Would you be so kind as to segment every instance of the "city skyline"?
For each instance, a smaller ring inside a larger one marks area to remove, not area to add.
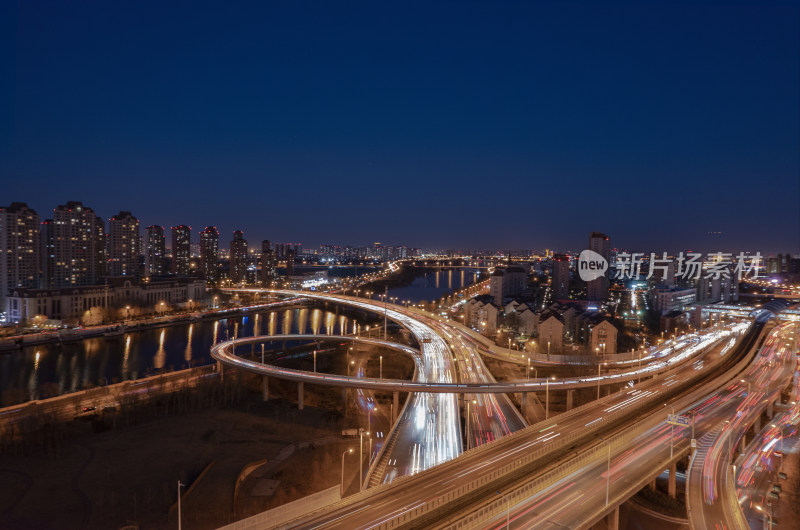
[[[302,241],[286,241],[272,237],[261,239],[247,236],[248,231],[247,227],[237,228],[230,232],[230,236],[226,236],[216,225],[203,225],[204,228],[195,228],[183,222],[173,226],[156,223],[145,223],[133,212],[126,210],[118,210],[118,214],[106,218],[98,212],[98,217],[104,220],[106,236],[111,237],[111,223],[117,215],[123,214],[132,215],[139,220],[139,235],[143,245],[148,237],[148,227],[153,226],[162,228],[165,235],[171,235],[172,229],[187,226],[190,230],[190,244],[198,249],[202,243],[201,235],[206,227],[219,231],[219,241],[234,241],[236,232],[242,232],[245,240],[252,244],[251,253],[255,252],[262,241],[271,241],[276,244],[296,245],[305,250],[316,251],[329,246],[359,248],[367,248],[377,244],[390,247],[401,247],[415,248],[425,251],[462,251],[485,252],[539,252],[547,250],[551,252],[563,252],[574,256],[582,249],[589,247],[585,244],[576,243],[572,245],[558,244],[548,247],[542,245],[526,247],[502,247],[497,245],[484,247],[460,247],[443,245],[436,247],[421,247],[412,241],[365,241],[355,242],[351,240],[310,242]],[[714,252],[760,252],[763,257],[785,254],[799,254],[793,247],[777,247],[771,251],[761,247],[747,248],[734,244],[728,248],[716,246],[712,243],[691,246],[663,247],[650,246],[643,248],[629,247],[622,243],[612,240],[611,248],[626,251],[644,252],[645,257],[652,252],[659,255],[662,251],[671,254],[685,251]],[[49,218],[28,202],[23,200],[9,202],[9,206],[18,203],[26,206],[38,214],[41,220],[40,224],[44,225]],[[91,206],[80,201],[69,200],[58,206],[63,206],[73,202],[82,203],[84,207],[96,212]],[[173,251],[171,237],[167,237],[165,247],[171,255]],[[719,234],[708,234],[710,242]],[[569,241],[580,239],[570,234]],[[220,247],[220,253],[225,253],[226,249]],[[140,254],[145,256],[145,251],[141,249]],[[52,208],[54,212],[59,208]]]
[[[757,250],[768,253],[800,251],[798,94],[798,7],[792,2],[695,6],[679,1],[654,5],[504,5],[493,10],[475,3],[453,10],[441,5],[399,12],[375,5],[350,6],[246,4],[235,10],[161,6],[157,13],[146,5],[10,6],[13,68],[4,87],[12,116],[8,127],[0,128],[0,172],[5,176],[7,202],[23,201],[41,214],[68,200],[79,200],[108,218],[120,211],[132,211],[143,225],[217,227],[225,235],[241,228],[249,240],[275,239],[315,246],[328,243],[400,242],[426,248],[583,248],[586,231],[601,230],[623,247],[644,249]]]

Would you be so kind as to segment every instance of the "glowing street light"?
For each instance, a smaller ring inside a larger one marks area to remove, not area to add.
[[[342,462],[341,467],[341,480],[340,493],[340,497],[344,497],[344,458],[346,454],[352,454],[354,449],[350,448],[342,453],[341,462]]]

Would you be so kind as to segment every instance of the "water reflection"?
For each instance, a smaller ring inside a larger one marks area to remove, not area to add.
[[[28,399],[33,400],[38,399],[38,376],[40,356],[40,352],[38,350],[35,354],[34,369],[29,379],[28,384]]]
[[[334,313],[328,312],[327,311],[325,320],[326,332],[327,335],[332,335],[334,330],[335,322],[336,317]]]
[[[192,337],[194,324],[190,324],[188,328],[187,344],[184,353],[184,358],[187,362],[192,360]]]
[[[396,297],[399,303],[406,301],[416,303],[423,300],[432,301],[476,282],[479,277],[479,269],[462,268],[459,274],[454,277],[452,269],[447,270],[447,282],[441,281],[441,276],[445,271],[434,271],[417,278],[409,285],[402,287],[389,288],[389,297]]]
[[[294,311],[289,309],[288,309],[283,312],[283,321],[282,334],[287,334],[291,333],[293,318]]]
[[[371,323],[375,326],[382,317],[375,315],[373,320],[361,321],[360,327],[357,321],[333,310],[310,307],[302,309],[284,309],[254,314],[249,317],[235,317],[213,321],[200,321],[167,327],[128,332],[121,336],[92,338],[74,342],[51,343],[0,354],[0,406],[76,391],[91,385],[100,385],[143,377],[164,369],[181,369],[193,365],[211,363],[210,347],[228,336],[242,337],[265,332],[270,335],[298,333],[302,327],[304,332],[335,334],[345,332],[364,331],[364,326]]]
[[[157,350],[153,361],[153,365],[156,369],[160,369],[164,367],[166,358],[166,353],[164,347],[164,340],[166,332],[166,329],[162,329],[160,334],[158,350]]]
[[[129,369],[130,348],[131,340],[131,335],[126,333],[125,338],[125,344],[123,354],[123,361],[121,375],[121,379],[128,379]]]
[[[312,312],[312,317],[311,319],[312,325],[311,329],[313,334],[319,334],[321,323],[321,319],[322,311],[316,307]]]

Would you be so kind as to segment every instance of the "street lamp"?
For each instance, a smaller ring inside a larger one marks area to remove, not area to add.
[[[388,286],[389,285],[385,286],[385,292],[383,296],[384,308],[384,341],[388,340],[387,339],[387,311],[388,313],[387,304],[388,290]]]
[[[611,449],[610,444],[607,440],[600,436],[598,436],[606,445],[608,449],[607,466],[606,496],[605,503],[607,507],[609,503],[610,476],[610,465]]]
[[[772,517],[770,513],[762,509],[761,505],[756,505],[757,510],[760,511],[764,512],[768,519],[768,524],[769,528],[771,528],[773,523],[772,522]]]
[[[639,353],[638,370],[638,383],[641,383],[641,364],[642,356],[642,352],[640,349]]]
[[[182,524],[181,515],[181,488],[186,487],[179,479],[177,484],[178,498],[177,506],[178,520],[178,530],[181,530],[181,522]]]
[[[369,432],[365,433],[362,427],[359,430],[360,449],[359,456],[360,454],[359,471],[359,491],[363,491],[363,435],[365,434],[369,435]]]
[[[382,379],[382,354],[379,358],[379,378]]]
[[[600,385],[601,369],[601,365],[602,364],[598,363],[598,367],[597,384],[597,400],[601,399],[600,398]]]
[[[345,455],[349,453],[352,454],[353,450],[354,449],[350,448],[342,453],[341,462],[341,480],[340,493],[340,497],[344,497],[344,459]]]
[[[510,503],[508,497],[502,493],[498,490],[495,492],[502,497],[506,502],[506,510],[507,514],[506,521],[506,529],[508,530],[510,521]]]
[[[470,403],[471,402],[467,401],[466,406],[466,418],[465,416],[466,429],[467,449],[469,449],[470,441],[470,426],[469,422],[470,416]],[[477,401],[473,398],[472,403],[473,405],[477,404]]]

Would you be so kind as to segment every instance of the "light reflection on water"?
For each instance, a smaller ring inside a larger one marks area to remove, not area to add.
[[[409,286],[390,288],[388,290],[389,297],[396,297],[399,304],[406,300],[412,303],[416,303],[425,300],[431,302],[451,292],[475,283],[478,279],[479,269],[461,268],[459,274],[453,276],[453,269],[431,272],[417,278]]]
[[[115,336],[89,338],[81,341],[38,345],[0,354],[0,406],[35,399],[41,399],[86,388],[144,377],[161,369],[172,370],[210,363],[210,346],[228,336],[252,336],[256,328],[273,336],[279,328],[284,334],[300,333],[300,326],[307,332],[317,333],[324,327],[324,333],[334,334],[347,333],[352,319],[337,315],[334,307],[329,311],[316,308],[295,308],[213,321],[204,321],[132,332]]]

